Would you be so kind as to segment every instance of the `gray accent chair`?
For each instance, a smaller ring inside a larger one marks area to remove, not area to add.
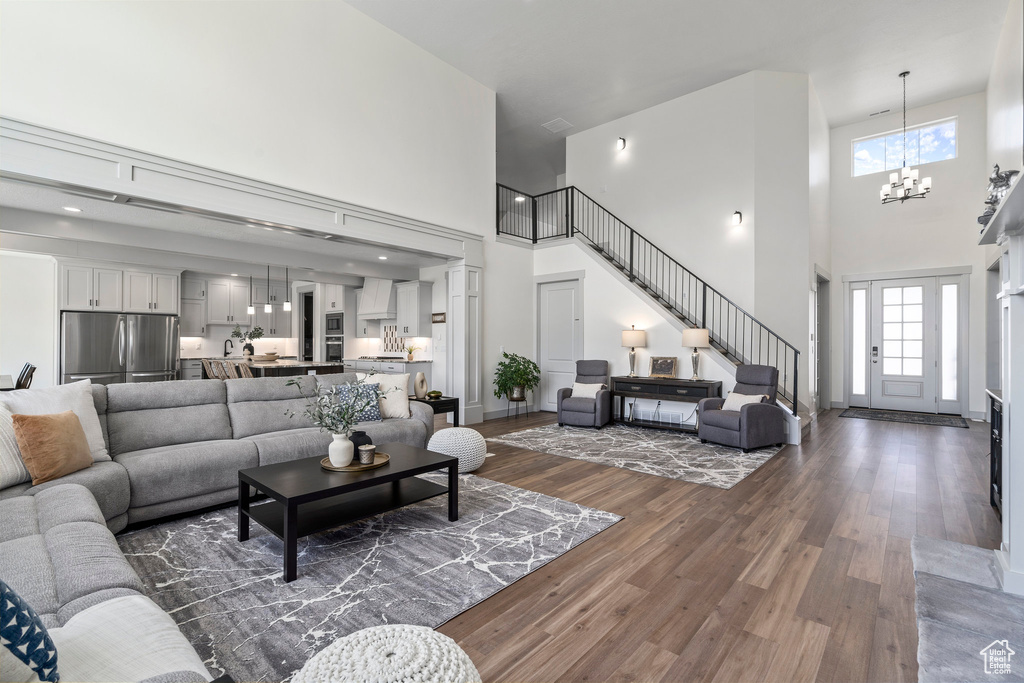
[[[600,428],[612,420],[612,398],[610,390],[606,388],[598,391],[595,398],[573,397],[571,388],[562,388],[557,391],[557,413],[559,426],[570,425]],[[578,360],[576,364],[577,373],[575,383],[603,384],[607,387],[609,383],[609,363],[603,360]]]
[[[725,400],[721,398],[704,398],[698,403],[699,418],[698,435],[702,443],[712,442],[741,449],[745,452],[754,449],[772,445],[780,445],[785,442],[785,412],[777,403],[778,369],[770,366],[756,365],[742,365],[737,368],[734,392],[746,395],[767,395],[768,399],[761,403],[747,404],[739,411],[721,410]]]

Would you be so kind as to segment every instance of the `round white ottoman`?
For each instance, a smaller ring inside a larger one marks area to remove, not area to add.
[[[482,465],[486,456],[486,444],[483,436],[473,429],[460,427],[440,429],[431,438],[426,449],[459,458],[459,473],[472,472]]]
[[[408,625],[385,625],[361,630],[337,640],[312,657],[292,680],[293,683],[388,683],[409,682],[480,683],[481,677],[466,653],[450,638],[427,627]]]

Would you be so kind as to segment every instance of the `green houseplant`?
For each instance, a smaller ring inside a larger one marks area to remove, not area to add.
[[[498,398],[506,396],[511,400],[520,400],[525,398],[525,392],[534,390],[539,384],[540,378],[540,370],[537,364],[529,358],[513,353],[503,352],[503,359],[498,364],[496,368],[493,382],[495,387],[494,394]]]
[[[290,380],[287,384],[297,387],[301,396],[306,400],[306,406],[301,413],[322,431],[331,433],[333,440],[328,449],[328,455],[333,466],[342,467],[350,464],[354,454],[354,447],[349,437],[352,430],[360,420],[361,414],[379,401],[377,391],[362,391],[362,386],[366,384],[365,380],[360,380],[351,385],[355,390],[350,392],[348,400],[341,399],[334,387],[317,384],[313,394],[307,395],[302,391],[299,380]],[[289,417],[294,417],[296,412],[288,409],[285,414]]]
[[[236,325],[231,333],[231,337],[241,340],[243,344],[243,352],[248,350],[248,355],[253,355],[255,351],[252,341],[262,338],[264,333],[262,326],[254,326],[247,331],[243,331],[240,325]]]

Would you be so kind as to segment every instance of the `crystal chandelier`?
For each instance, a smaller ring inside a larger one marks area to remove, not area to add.
[[[889,173],[889,182],[883,185],[880,191],[880,197],[883,204],[891,203],[896,201],[903,202],[909,199],[918,198],[924,198],[931,190],[932,178],[928,177],[919,180],[919,169],[911,169],[907,163],[906,104],[906,78],[910,72],[904,71],[898,75],[903,81],[903,166],[901,171]]]

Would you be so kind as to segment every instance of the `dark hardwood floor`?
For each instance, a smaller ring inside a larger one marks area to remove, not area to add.
[[[916,533],[991,548],[997,547],[1001,528],[987,500],[987,425],[972,422],[970,430],[840,418],[831,410],[820,417],[800,447],[789,446],[731,490],[727,491],[492,443],[477,475],[623,515],[626,519],[442,626],[439,630],[457,640],[472,658],[485,681],[912,681],[917,679],[914,589],[909,539]],[[475,426],[486,438],[555,421],[551,412],[525,418],[492,420]]]

